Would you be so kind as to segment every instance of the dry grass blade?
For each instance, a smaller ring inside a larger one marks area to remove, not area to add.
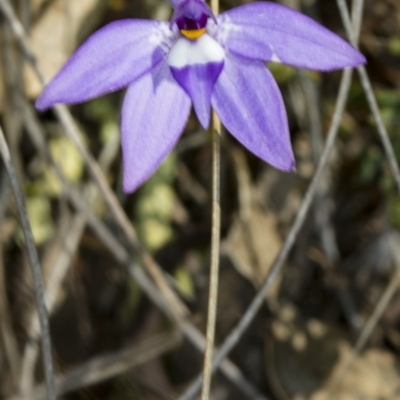
[[[52,357],[51,342],[48,317],[46,307],[43,283],[38,256],[31,229],[29,219],[27,215],[23,193],[17,179],[16,174],[10,156],[7,144],[1,126],[0,128],[0,150],[4,164],[8,173],[13,193],[17,204],[29,257],[35,288],[35,293],[41,329],[43,360],[48,398],[52,400],[56,399],[53,364]]]

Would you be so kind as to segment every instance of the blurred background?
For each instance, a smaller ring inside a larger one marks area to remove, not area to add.
[[[178,146],[149,181],[129,197],[121,191],[121,159],[119,143],[119,122],[123,91],[69,108],[74,121],[60,123],[55,111],[38,114],[32,105],[43,87],[14,33],[9,20],[0,13],[0,119],[24,193],[41,264],[48,298],[55,367],[61,398],[75,400],[176,399],[199,373],[202,365],[201,340],[191,329],[205,332],[211,229],[211,140],[192,114]],[[400,399],[400,276],[400,199],[358,76],[354,74],[347,105],[333,152],[311,208],[283,270],[253,322],[229,357],[243,374],[243,379],[266,399],[277,400],[295,399],[384,400]],[[216,341],[220,344],[236,325],[263,282],[288,233],[312,177],[332,119],[342,72],[316,73],[275,64],[269,66],[278,82],[286,104],[298,172],[289,175],[273,169],[245,150],[226,131],[222,138],[222,251]],[[0,163],[0,399],[44,399],[43,375],[33,283],[17,210],[4,167]],[[13,11],[26,30],[28,43],[45,78],[50,79],[84,39],[104,24],[122,18],[169,19],[172,10],[167,0],[12,0]],[[365,0],[359,47],[368,59],[367,70],[397,157],[400,157],[400,2],[396,0]],[[335,0],[289,0],[281,2],[305,13],[343,37],[346,35]],[[213,383],[212,398],[216,400],[253,398],[245,394],[241,383],[217,371]],[[84,157],[65,133],[78,128],[91,163],[98,161],[107,190],[101,194]],[[221,0],[221,11],[243,4],[240,0]],[[105,192],[117,199],[111,210]],[[363,336],[357,356],[354,347],[363,331]],[[186,328],[175,321],[186,318]],[[168,302],[161,298],[167,289]]]

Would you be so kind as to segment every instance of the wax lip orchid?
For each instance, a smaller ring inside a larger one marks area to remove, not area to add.
[[[225,127],[235,138],[256,155],[276,168],[287,171],[293,170],[295,164],[291,145],[285,108],[278,86],[263,62],[278,62],[303,68],[325,71],[363,64],[366,60],[361,53],[339,37],[311,19],[289,8],[270,2],[256,2],[238,7],[215,17],[203,0],[172,0],[174,12],[170,22],[143,20],[123,20],[111,23],[95,33],[75,52],[67,63],[46,87],[36,102],[36,107],[42,111],[57,103],[79,103],[128,86],[122,109],[121,132],[124,171],[123,186],[126,192],[132,192],[151,175],[175,145],[186,124],[192,103],[200,123],[206,130],[209,125],[211,106],[215,109]]]

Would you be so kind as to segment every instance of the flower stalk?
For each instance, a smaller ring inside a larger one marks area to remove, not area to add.
[[[220,152],[221,130],[221,121],[214,110],[212,113],[212,153],[213,157],[212,172],[212,227],[211,248],[210,271],[209,298],[207,320],[206,345],[203,368],[203,378],[201,400],[209,400],[212,375],[212,366],[215,337],[215,330],[217,314],[219,271],[220,241],[221,214],[220,201]],[[211,8],[214,15],[218,15],[219,11],[219,0],[211,0]]]
[[[212,372],[212,367],[213,353],[215,338],[215,329],[217,313],[218,284],[219,276],[220,237],[221,218],[220,197],[220,152],[221,130],[221,123],[215,111],[212,112],[212,152],[213,156],[212,169],[212,226],[211,249],[210,272],[209,295],[206,340],[206,346],[204,360],[203,371],[202,400],[208,400],[210,391]]]

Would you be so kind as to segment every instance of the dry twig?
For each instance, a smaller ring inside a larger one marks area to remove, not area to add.
[[[17,204],[30,261],[35,288],[35,293],[41,329],[43,360],[46,382],[46,387],[49,400],[55,400],[56,396],[54,380],[54,376],[49,325],[44,294],[44,290],[42,276],[37,252],[31,229],[30,224],[25,205],[24,196],[21,188],[18,182],[15,170],[12,164],[7,144],[1,126],[0,129],[0,150],[3,161],[9,176],[13,193]]]
[[[160,335],[147,340],[143,343],[112,353],[99,356],[90,360],[82,365],[76,367],[62,375],[56,377],[57,395],[60,396],[103,381],[128,371],[153,359],[169,351],[177,346],[180,341],[179,335],[174,333]],[[42,385],[31,390],[30,395],[30,400],[46,400],[45,389]],[[7,400],[23,400],[23,398],[16,396]]]
[[[357,69],[365,95],[374,119],[376,123],[379,135],[389,163],[393,177],[396,183],[399,192],[400,194],[400,169],[388,133],[384,124],[382,118],[374,92],[368,75],[364,66],[359,66]],[[361,26],[361,17],[357,16],[355,20],[358,25],[354,34],[352,27],[352,24],[345,0],[337,0],[337,2],[346,31],[351,43],[356,46],[360,28]],[[357,0],[355,4],[357,5],[358,12],[362,14],[364,0]]]
[[[72,259],[77,249],[87,223],[86,215],[84,211],[80,211],[73,219],[67,232],[63,235],[65,239],[63,250],[60,254],[52,267],[49,275],[45,281],[45,294],[49,314],[53,313],[58,292],[63,281],[68,271]],[[20,101],[27,131],[38,148],[39,152],[42,153],[45,159],[49,159],[51,164],[54,163],[42,139],[44,134],[29,103],[20,95]],[[31,393],[33,384],[34,374],[34,370],[38,354],[38,347],[34,345],[29,339],[24,349],[20,379],[20,388],[21,392],[26,394]],[[111,163],[117,152],[117,146],[111,141],[105,145],[105,147],[100,155],[100,164],[105,171]],[[39,323],[37,314],[35,313],[29,317],[28,332],[28,338],[34,338],[38,335]],[[96,200],[96,191],[93,184],[88,184],[84,191],[83,198],[86,204],[93,204]],[[111,157],[108,155],[111,147]]]

